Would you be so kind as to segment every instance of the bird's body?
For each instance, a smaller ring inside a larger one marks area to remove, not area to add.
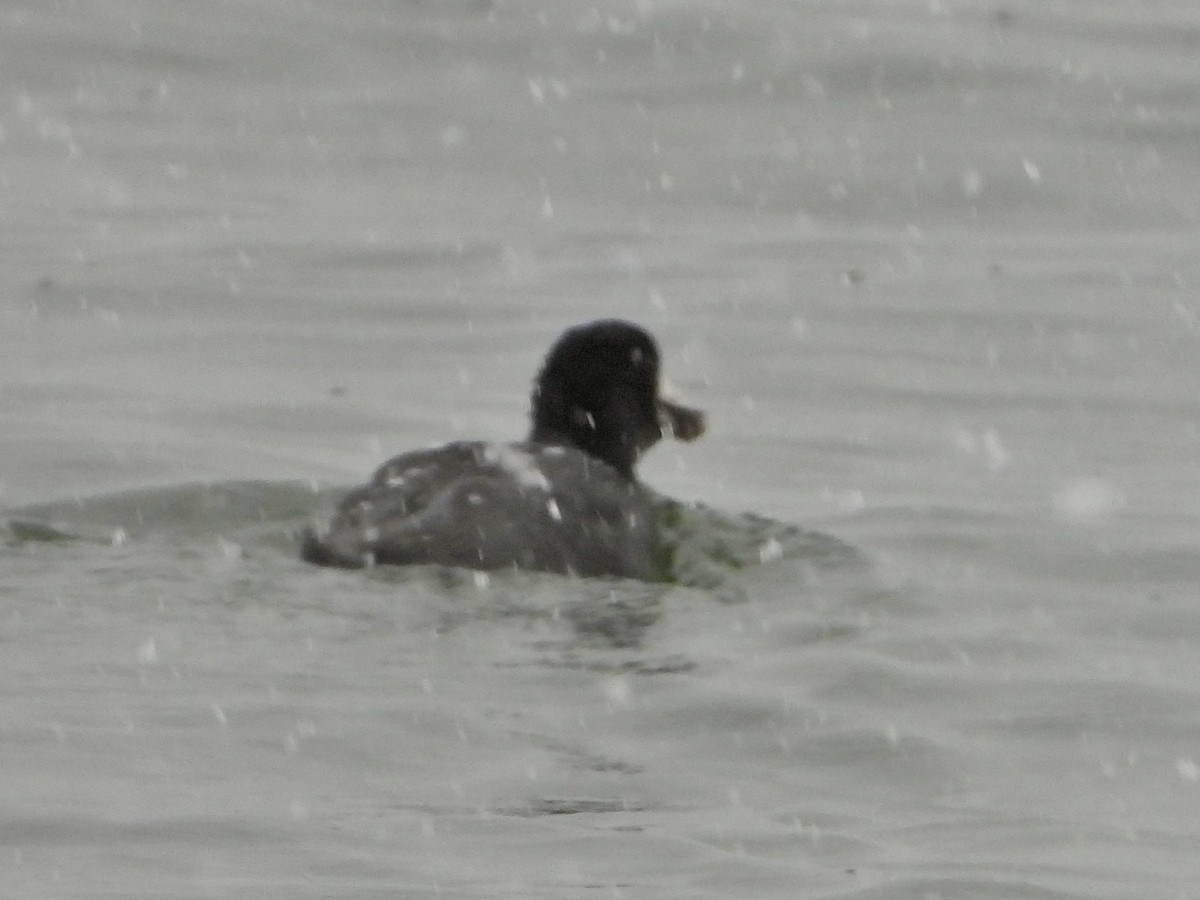
[[[347,567],[433,563],[484,570],[512,567],[585,576],[617,576],[659,581],[665,578],[654,501],[632,473],[638,457],[668,432],[688,441],[703,433],[702,414],[662,399],[658,392],[658,352],[652,338],[639,327],[607,319],[567,331],[552,348],[534,386],[530,439],[519,443],[456,442],[438,448],[408,452],[383,464],[368,483],[345,496],[330,519],[307,530],[301,554],[310,562]]]

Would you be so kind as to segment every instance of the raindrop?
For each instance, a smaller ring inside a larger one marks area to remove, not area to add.
[[[607,700],[615,706],[627,706],[630,701],[631,691],[629,681],[622,677],[614,677],[606,680],[603,685],[603,690]]]
[[[1102,478],[1089,476],[1072,479],[1061,486],[1053,495],[1053,504],[1057,513],[1064,518],[1082,524],[1097,524],[1110,518],[1125,507],[1125,495],[1112,483]]]
[[[759,556],[760,562],[765,563],[781,559],[783,555],[783,549],[779,541],[772,537],[759,547]]]
[[[982,193],[984,185],[984,179],[982,173],[976,169],[970,168],[963,172],[961,176],[961,186],[964,193],[967,197],[976,198]]]
[[[1001,440],[997,431],[993,428],[986,428],[981,435],[981,443],[990,469],[994,472],[1007,468],[1010,463],[1010,455]]]
[[[140,664],[149,665],[157,663],[159,659],[158,651],[155,639],[152,636],[142,643],[137,650],[137,657]]]

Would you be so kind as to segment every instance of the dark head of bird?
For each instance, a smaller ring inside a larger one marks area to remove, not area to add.
[[[660,356],[654,339],[643,329],[621,320],[602,320],[568,329],[551,348],[535,383],[532,397],[530,441],[573,446],[603,461],[632,481],[637,458],[667,434],[689,442],[704,433],[703,413],[662,398],[659,383]]]

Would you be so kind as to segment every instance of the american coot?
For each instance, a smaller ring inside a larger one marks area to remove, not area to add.
[[[655,498],[638,483],[633,470],[638,458],[666,434],[690,442],[704,432],[703,413],[663,399],[659,393],[659,353],[654,339],[643,329],[623,321],[601,320],[567,330],[552,347],[533,387],[530,436],[520,443],[457,442],[438,448],[405,453],[385,463],[367,484],[346,495],[330,518],[305,530],[301,556],[312,563],[346,567],[432,563],[486,570],[511,567],[588,576],[615,576],[657,581],[668,577],[660,543]]]

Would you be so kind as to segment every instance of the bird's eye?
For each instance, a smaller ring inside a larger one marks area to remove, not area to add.
[[[643,350],[639,347],[635,347],[631,349],[630,357],[631,361],[634,366],[640,366],[644,358]]]

